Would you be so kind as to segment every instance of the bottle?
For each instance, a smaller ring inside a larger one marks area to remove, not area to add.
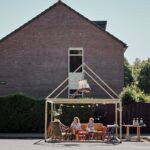
[[[135,125],[137,125],[137,119],[135,118],[134,126]]]
[[[136,125],[139,125],[139,119],[137,117],[136,121]]]
[[[133,118],[133,123],[131,124],[135,125],[135,118]]]
[[[140,125],[143,125],[143,118],[140,118]]]

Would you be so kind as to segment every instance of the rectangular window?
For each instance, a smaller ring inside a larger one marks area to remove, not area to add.
[[[74,72],[82,63],[82,56],[70,56],[70,72]],[[82,66],[80,69],[75,72],[82,72]]]
[[[82,56],[82,50],[70,50],[70,55],[73,54],[81,54]]]
[[[74,72],[81,64],[82,66],[83,60],[83,49],[76,48],[78,49],[73,48],[71,49],[69,49],[69,72]],[[78,72],[82,72],[83,71],[83,67],[82,67],[78,70],[76,71]]]
[[[83,63],[83,48],[69,48],[68,55],[68,68],[69,80],[68,97],[73,98],[71,97],[78,98],[83,96],[83,94],[79,92],[78,91],[78,81],[82,80],[84,75],[84,73],[83,66],[81,66]]]

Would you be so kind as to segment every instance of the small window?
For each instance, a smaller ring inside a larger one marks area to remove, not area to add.
[[[70,48],[69,51],[69,72],[74,72],[78,67],[82,65],[83,61],[83,49],[81,48]],[[83,67],[82,67],[75,72],[82,72],[83,71]]]
[[[82,56],[82,50],[70,50],[70,54],[81,54]]]
[[[70,72],[74,72],[82,63],[82,56],[70,56]],[[81,68],[76,71],[78,72],[82,72],[82,67],[79,67]]]
[[[3,84],[4,85],[8,83],[5,81],[0,81],[0,84]]]

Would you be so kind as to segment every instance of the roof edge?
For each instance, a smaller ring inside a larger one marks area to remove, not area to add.
[[[101,30],[105,33],[107,34],[119,42],[122,43],[126,50],[127,48],[128,47],[126,43],[125,43],[121,40],[113,35],[107,31],[105,30],[101,27],[92,21],[90,20],[86,17],[81,14],[75,10],[73,9],[69,6],[63,2],[61,1],[57,1],[59,2],[68,8],[72,11],[73,11],[87,21],[95,26]]]
[[[127,45],[127,44],[122,41],[118,38],[113,35],[107,31],[105,30],[101,27],[95,23],[84,16],[75,10],[73,9],[69,6],[60,0],[57,0],[59,1],[55,3],[51,6],[36,16],[34,17],[30,20],[25,23],[18,28],[13,31],[1,39],[0,38],[0,43],[2,42],[15,33],[20,30],[27,26],[27,25],[31,23],[38,18],[47,12],[51,9],[55,7],[59,4],[61,4],[68,8],[72,11],[73,11],[87,21],[99,29],[113,38],[119,42],[122,43],[126,50],[128,46]]]
[[[51,9],[55,7],[60,3],[61,3],[63,2],[59,0],[59,1],[55,3],[51,6],[45,10],[40,13],[36,16],[31,19],[19,27],[17,28],[13,31],[8,34],[0,39],[0,42],[2,42],[10,36],[13,35],[13,34],[27,26],[27,25],[31,23],[35,20],[39,18],[39,17],[43,15]]]

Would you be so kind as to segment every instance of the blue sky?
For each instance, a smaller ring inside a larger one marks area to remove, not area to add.
[[[108,22],[107,27],[107,31],[114,35],[126,43],[129,47],[125,53],[125,55],[131,64],[135,59],[135,58],[146,59],[150,56],[150,0],[61,0],[83,15],[91,20],[107,20]],[[59,0],[0,0],[0,39],[8,34],[28,21],[58,1]]]

